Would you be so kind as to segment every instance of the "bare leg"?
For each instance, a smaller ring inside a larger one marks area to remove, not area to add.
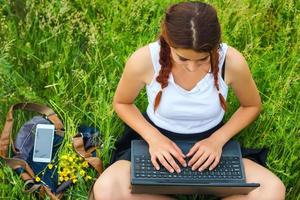
[[[174,198],[164,195],[137,194],[131,194],[130,173],[130,162],[125,160],[121,160],[116,162],[106,169],[97,180],[93,188],[94,194],[96,200],[128,200],[126,199],[135,200],[141,200],[139,199],[148,200],[152,199],[159,200],[170,200]]]
[[[279,178],[270,171],[262,166],[248,159],[243,159],[244,167],[245,167],[246,181],[249,182],[253,182],[260,183],[260,187],[259,187],[251,192],[247,195],[235,195],[224,198],[223,200],[278,200],[284,200],[285,198],[285,187],[284,185]]]

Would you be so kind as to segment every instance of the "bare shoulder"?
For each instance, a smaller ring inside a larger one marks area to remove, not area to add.
[[[259,107],[261,106],[261,102],[258,89],[257,88],[254,80],[253,79],[247,63],[244,57],[239,51],[232,47],[229,47],[229,48],[226,55],[226,65],[225,76],[226,82],[230,85],[233,90],[239,101],[241,106],[252,106]]]
[[[140,81],[144,82],[145,84],[149,82],[148,78],[153,72],[152,62],[151,59],[150,50],[148,45],[146,45],[138,49],[133,53],[131,55],[128,59],[126,63],[124,71],[126,71],[135,76],[140,78]]]
[[[114,106],[118,103],[124,103],[129,104],[133,103],[135,99],[138,95],[141,90],[148,82],[148,78],[151,74],[151,68],[152,68],[150,52],[148,45],[136,50],[128,59],[117,87],[114,97]]]
[[[246,60],[242,53],[240,52],[236,49],[230,46],[229,46],[227,51],[226,58],[226,73],[225,75],[227,84],[231,85],[237,77],[244,78],[251,76],[249,68]]]

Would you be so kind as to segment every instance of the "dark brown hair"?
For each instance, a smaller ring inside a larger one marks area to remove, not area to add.
[[[220,103],[223,109],[226,110],[226,103],[224,97],[221,95],[218,80],[218,74],[219,70],[218,66],[219,62],[219,55],[218,50],[221,40],[221,30],[216,11],[213,7],[205,3],[199,2],[184,2],[182,3],[174,4],[167,9],[166,13],[161,25],[161,32],[159,38],[160,44],[161,46],[159,62],[161,66],[160,72],[156,79],[161,85],[161,89],[156,96],[155,101],[154,110],[157,110],[162,94],[162,89],[168,86],[168,80],[172,65],[170,54],[171,52],[170,46],[176,48],[191,49],[200,52],[209,52],[210,55],[211,69],[214,79],[214,84],[219,94]]]

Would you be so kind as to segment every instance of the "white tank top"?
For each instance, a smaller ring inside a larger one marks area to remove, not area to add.
[[[203,132],[212,128],[221,122],[225,113],[221,106],[217,90],[214,84],[213,73],[207,73],[204,78],[199,81],[190,91],[186,90],[175,83],[172,73],[170,73],[167,87],[163,89],[161,100],[156,112],[154,112],[154,101],[157,94],[161,88],[160,84],[156,80],[161,67],[159,61],[160,43],[157,41],[149,44],[152,62],[154,69],[154,76],[150,84],[146,84],[146,89],[148,101],[147,113],[152,122],[159,127],[175,133],[186,134],[198,133]],[[228,91],[228,87],[222,78],[221,75],[222,68],[228,47],[225,43],[222,43],[219,52],[219,72],[218,76],[220,91],[224,98],[226,99]]]

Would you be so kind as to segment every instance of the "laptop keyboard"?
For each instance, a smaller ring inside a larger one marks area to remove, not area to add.
[[[182,172],[178,173],[176,172],[172,173],[168,172],[161,164],[160,170],[156,170],[153,165],[151,161],[149,156],[141,155],[134,157],[135,161],[134,170],[135,168],[135,177],[140,178],[152,178],[161,180],[166,179],[170,180],[170,179],[178,181],[179,180],[209,180],[209,181],[214,180],[237,180],[242,179],[242,172],[239,157],[222,157],[218,165],[214,170],[210,171],[207,169],[201,172],[197,170],[193,171],[190,167],[180,167]],[[185,161],[188,162],[188,160]]]

